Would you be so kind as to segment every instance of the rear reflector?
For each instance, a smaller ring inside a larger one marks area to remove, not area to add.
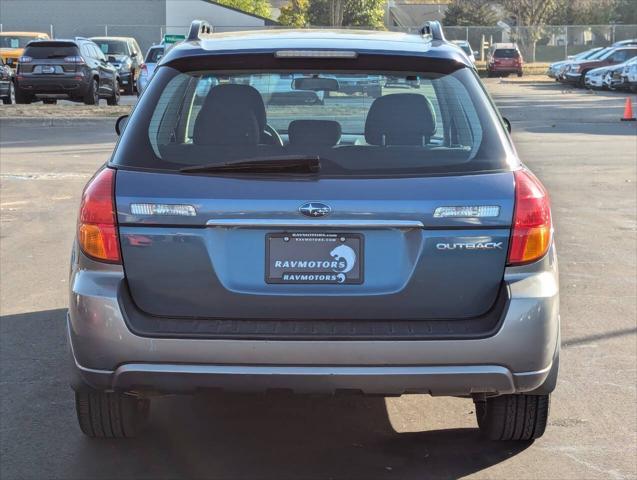
[[[196,210],[192,205],[174,204],[139,204],[135,203],[131,205],[131,213],[135,215],[176,216],[196,216]]]
[[[434,212],[434,218],[487,218],[498,217],[500,212],[500,206],[493,206],[479,205],[477,206],[451,206],[437,207]]]
[[[115,212],[114,197],[115,169],[104,168],[87,185],[83,193],[80,209],[78,224],[78,242],[83,252],[88,256],[96,260],[112,263],[120,263],[120,253]]]
[[[549,196],[541,182],[527,169],[514,171],[515,185],[515,205],[511,238],[508,260],[508,265],[520,265],[530,263],[539,259],[547,253],[551,241],[552,227]]]

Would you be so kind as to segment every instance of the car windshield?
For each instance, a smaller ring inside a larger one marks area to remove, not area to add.
[[[494,53],[494,57],[499,58],[516,58],[520,55],[516,49],[496,49]]]
[[[126,43],[125,41],[109,40],[94,40],[94,41],[105,55],[127,55],[129,54]]]
[[[164,54],[164,49],[162,48],[153,48],[148,51],[145,61],[147,63],[156,63],[161,59]]]
[[[496,170],[506,168],[506,147],[501,123],[473,72],[466,67],[451,73],[418,72],[302,71],[295,70],[218,72],[214,71],[179,72],[171,67],[161,67],[130,120],[113,160],[115,164],[133,167],[176,170],[190,166],[277,157],[312,156],[321,158],[321,175],[363,175],[420,174]]]
[[[578,54],[574,56],[574,59],[588,59],[593,58],[595,54],[596,54],[600,51],[598,50],[593,49],[591,50],[585,51]]]
[[[38,38],[38,37],[32,35],[24,36],[14,36],[4,35],[0,37],[0,48],[24,48],[27,43]]]
[[[46,59],[61,58],[78,55],[79,53],[78,47],[74,44],[66,42],[38,42],[27,47],[24,52],[25,56],[35,59]]]

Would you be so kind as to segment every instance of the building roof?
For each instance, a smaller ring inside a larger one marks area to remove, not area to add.
[[[237,8],[226,5],[213,0],[202,0],[207,3],[216,5],[226,9],[234,11],[251,17],[260,19],[264,21],[265,25],[270,26],[279,25],[279,23],[271,19],[272,18],[265,17],[248,12],[241,10]]]
[[[388,21],[390,26],[399,27],[414,27],[423,25],[427,21],[435,20],[442,21],[444,17],[447,8],[447,4],[436,4],[418,3],[402,2],[400,3],[391,3],[388,10],[389,16]]]

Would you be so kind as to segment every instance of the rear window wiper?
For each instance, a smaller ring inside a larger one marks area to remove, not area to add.
[[[319,173],[321,166],[320,157],[312,155],[284,155],[282,156],[258,157],[236,160],[220,163],[215,163],[203,165],[190,166],[182,168],[178,171],[185,173],[208,173],[223,172],[268,173],[275,172],[298,173]]]

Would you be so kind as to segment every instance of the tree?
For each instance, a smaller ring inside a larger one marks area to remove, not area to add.
[[[444,25],[455,26],[488,26],[495,25],[499,19],[498,13],[493,7],[493,2],[486,0],[454,0],[447,8],[443,22]]]
[[[308,10],[308,20],[311,25],[322,26],[333,26],[337,27],[346,26],[356,26],[380,29],[384,27],[384,20],[386,0],[311,0]]]
[[[309,0],[292,0],[281,8],[281,13],[278,19],[278,22],[284,25],[296,27],[304,27],[309,25],[308,11],[309,7]]]
[[[622,23],[628,25],[637,24],[637,7],[634,0],[617,0],[614,10],[614,21]]]
[[[219,4],[223,5],[266,18],[270,18],[271,14],[271,5],[268,0],[216,0]]]
[[[559,10],[560,0],[499,0],[499,2],[515,21],[516,27],[512,33],[513,40],[518,43],[525,56],[535,62],[535,47],[537,42],[544,34],[543,26],[547,24]]]

